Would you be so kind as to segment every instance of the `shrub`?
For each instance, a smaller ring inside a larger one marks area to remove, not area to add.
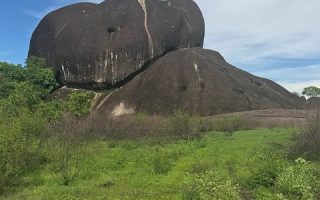
[[[58,85],[55,78],[54,74],[51,68],[47,67],[45,59],[33,57],[29,57],[26,62],[26,67],[24,68],[20,65],[16,65],[0,62],[0,89],[6,92],[6,97],[12,92],[15,85],[24,82],[38,87],[46,91],[47,94],[57,87]],[[7,84],[1,84],[5,82]],[[10,83],[12,85],[7,85]]]
[[[234,116],[227,116],[229,117],[224,117],[216,121],[217,130],[220,131],[224,132],[226,136],[232,136],[234,131],[235,131],[239,130],[243,128],[243,121],[240,117]]]
[[[308,119],[305,126],[301,131],[301,132],[294,136],[293,139],[293,143],[290,148],[289,151],[289,155],[292,157],[302,156],[310,160],[316,160],[320,159],[320,111],[318,111],[315,116],[308,118]]]
[[[315,196],[320,185],[319,179],[314,175],[314,168],[310,162],[308,162],[301,158],[300,158],[295,161],[295,165],[288,168],[281,173],[277,179],[276,185],[281,194],[278,195],[285,196],[291,199],[315,199]]]
[[[272,187],[275,185],[276,179],[279,173],[279,169],[278,168],[273,166],[274,165],[267,165],[262,167],[261,167],[257,170],[250,176],[246,182],[246,186],[253,189],[263,186],[264,187]]]
[[[161,116],[153,115],[151,116],[144,113],[139,113],[132,115],[122,116],[115,118],[104,118],[97,115],[93,116],[95,122],[93,125],[94,132],[99,136],[111,138],[115,139],[132,138],[145,137],[160,138],[164,139],[168,138],[183,139],[188,139],[192,138],[199,137],[199,132],[197,128],[197,125],[192,123],[192,117],[186,114],[180,113],[182,112],[177,112],[175,115],[165,118]]]
[[[269,188],[274,186],[277,178],[282,171],[286,168],[287,164],[284,157],[286,149],[286,145],[280,143],[274,142],[268,142],[267,144],[261,145],[253,149],[251,153],[251,157],[250,161],[252,162],[252,167],[250,169],[251,172],[249,177],[244,180],[244,186],[253,189],[264,187]]]
[[[0,189],[6,187],[17,184],[21,176],[32,169],[36,168],[40,163],[42,157],[40,149],[40,136],[44,129],[45,121],[40,117],[35,114],[31,114],[28,110],[22,109],[21,108],[19,116],[11,118],[8,117],[5,121],[1,121],[0,126]]]
[[[35,86],[24,82],[16,85],[14,91],[10,94],[8,98],[2,100],[2,112],[4,112],[11,116],[14,115],[18,115],[20,111],[20,109],[25,108],[31,111],[35,111],[38,105],[41,101],[42,94],[40,89]]]
[[[175,137],[185,139],[190,139],[199,138],[200,136],[201,128],[203,131],[202,122],[204,122],[197,117],[193,117],[186,113],[184,113],[180,111],[176,111],[173,115],[167,118],[168,122],[169,130],[169,135]]]
[[[26,62],[26,66],[25,71],[26,69],[25,77],[26,81],[27,81],[32,84],[37,85],[42,88],[46,89],[49,93],[50,92],[58,86],[58,82],[57,84],[54,74],[54,73],[51,68],[49,68],[46,64],[46,59],[42,58],[33,57],[29,57]]]
[[[160,149],[156,148],[155,156],[153,157],[151,165],[152,167],[153,172],[157,174],[167,174],[171,169],[173,165],[172,155],[170,155],[166,152]]]
[[[204,160],[200,158],[194,158],[195,162],[188,168],[188,173],[193,174],[200,174],[204,173],[210,169],[212,167],[210,162],[206,160]]]
[[[199,117],[192,119],[194,120],[196,124],[195,123],[195,128],[197,132],[202,133],[209,132],[214,130],[214,125],[212,121],[208,119],[200,117]]]
[[[85,156],[85,148],[91,133],[91,122],[90,118],[80,118],[69,115],[64,115],[60,121],[56,122],[52,122],[49,126],[47,130],[47,141],[48,157],[53,159],[53,161],[56,165],[57,169],[60,174],[62,185],[68,185],[76,179],[81,169],[81,164]]]
[[[231,182],[220,176],[216,173],[212,171],[208,171],[202,174],[194,174],[192,175],[188,174],[188,178],[186,179],[185,186],[182,192],[182,199],[187,200],[197,200],[218,199],[226,199],[231,200],[236,199],[240,199],[238,192],[238,186],[234,186]]]
[[[2,81],[9,82],[18,82],[25,81],[26,79],[25,74],[25,70],[19,65],[10,64],[5,62],[0,62],[0,76]]]
[[[63,102],[59,100],[50,100],[52,101],[45,102],[41,102],[39,106],[38,107],[37,112],[44,118],[51,122],[53,121],[57,121],[62,117],[64,109],[64,102]]]
[[[14,83],[5,81],[1,79],[1,75],[0,77],[0,100],[3,99],[7,98],[12,92],[14,90],[15,86],[15,84]]]
[[[66,105],[67,111],[75,115],[80,116],[84,115],[89,114],[91,106],[91,95],[87,92],[86,92],[78,90],[69,95],[69,97],[66,103]]]
[[[154,173],[159,174],[166,174],[170,171],[172,167],[172,163],[169,157],[165,154],[161,152],[160,152],[153,158],[152,163],[152,169]]]
[[[191,117],[187,114],[183,113],[179,111],[178,111],[173,114],[173,115],[170,119],[171,130],[173,134],[173,135],[178,136],[188,135],[191,131],[190,125],[190,121]]]

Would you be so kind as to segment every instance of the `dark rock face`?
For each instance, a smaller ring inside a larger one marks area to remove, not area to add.
[[[313,97],[311,98],[306,101],[306,109],[310,109],[319,110],[320,108],[320,97]]]
[[[30,45],[29,56],[45,57],[49,65],[53,67],[57,74],[60,81],[66,85],[77,86],[85,88],[90,88],[96,85],[108,86],[117,84],[139,70],[145,65],[166,53],[174,50],[186,47],[200,47],[203,45],[204,33],[204,21],[200,10],[196,4],[191,0],[108,0],[99,4],[89,3],[80,3],[68,6],[54,11],[46,16],[40,23],[33,34]]]
[[[172,52],[159,59],[146,70],[110,96],[103,100],[103,104],[99,106],[98,110],[104,114],[109,114],[118,115],[141,111],[145,111],[151,114],[169,114],[177,110],[204,115],[209,115],[233,112],[265,109],[276,108],[302,108],[304,103],[300,98],[292,94],[277,84],[269,80],[257,77],[228,64],[220,54],[214,51],[197,48],[192,48],[188,49],[183,49]]]

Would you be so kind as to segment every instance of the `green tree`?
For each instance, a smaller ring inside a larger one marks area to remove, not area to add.
[[[14,89],[15,88],[15,84],[12,82],[8,82],[2,79],[1,78],[0,76],[0,99],[3,99],[8,97]]]
[[[39,166],[41,158],[39,142],[40,142],[40,136],[44,130],[45,124],[45,120],[40,116],[24,108],[21,108],[18,116],[14,116],[6,114],[3,118],[1,116],[0,127],[0,191],[9,186],[15,185],[19,182],[22,175]],[[0,113],[0,116],[4,114],[5,113]]]
[[[5,62],[0,62],[0,79],[4,81],[11,81],[9,82],[16,81],[18,82],[25,81],[25,72],[24,67],[23,69],[21,65],[18,65],[10,64]]]
[[[25,108],[32,112],[36,111],[36,110],[38,106],[41,102],[41,100],[46,93],[40,88],[36,86],[26,82],[22,82],[24,83],[19,83],[15,85],[15,88],[11,93],[6,99],[2,99],[0,103],[1,110],[0,111],[5,113],[9,115],[15,116],[19,114],[21,109]]]
[[[55,78],[54,73],[51,68],[49,68],[46,64],[46,60],[42,58],[32,57],[31,57],[26,60],[26,80],[31,83],[39,86],[43,88],[48,90],[49,92],[56,88],[58,85]]]
[[[21,65],[17,65],[11,64],[4,62],[0,62],[0,99],[7,98],[14,90],[17,85],[21,83],[28,83],[39,87],[39,89],[44,89],[48,95],[53,90],[58,86],[58,84],[55,78],[54,73],[51,68],[48,67],[45,62],[45,59],[33,57],[31,57],[26,60],[26,67],[22,67]]]
[[[302,93],[302,94],[307,96],[310,97],[316,97],[320,96],[320,88],[313,86],[308,87],[304,88],[303,92]]]

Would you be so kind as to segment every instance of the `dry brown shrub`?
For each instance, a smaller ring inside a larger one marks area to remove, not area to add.
[[[310,160],[319,160],[320,158],[320,111],[319,109],[316,113],[312,112],[307,119],[305,126],[300,129],[298,133],[294,135],[293,139],[293,143],[290,148],[289,150],[289,154],[291,157],[295,157],[299,156]]]
[[[85,147],[88,141],[91,136],[92,130],[92,120],[88,117],[78,117],[71,115],[66,114],[57,122],[53,122],[48,126],[47,130],[47,134],[45,139],[48,151],[49,157],[53,160],[60,175],[62,185],[68,185],[77,177],[81,167],[81,163],[85,156]]]

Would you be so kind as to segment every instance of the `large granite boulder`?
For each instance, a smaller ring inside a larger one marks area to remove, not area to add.
[[[29,56],[45,57],[49,65],[53,67],[61,83],[66,85],[87,88],[98,86],[116,86],[137,74],[147,64],[168,52],[186,47],[202,47],[204,37],[204,21],[201,11],[193,0],[107,0],[99,4],[89,3],[78,3],[54,11],[45,16],[37,27],[32,36],[30,44]]]
[[[100,100],[100,104],[95,109],[105,115],[111,114],[116,115],[127,114],[142,111],[152,114],[169,114],[179,110],[195,114],[208,115],[243,111],[282,108],[288,109],[293,108],[302,108],[305,101],[287,91],[279,85],[269,80],[257,77],[239,69],[227,63],[221,55],[217,52],[200,48],[192,48],[188,49],[181,49],[167,54],[149,66],[150,67],[118,90]]]

